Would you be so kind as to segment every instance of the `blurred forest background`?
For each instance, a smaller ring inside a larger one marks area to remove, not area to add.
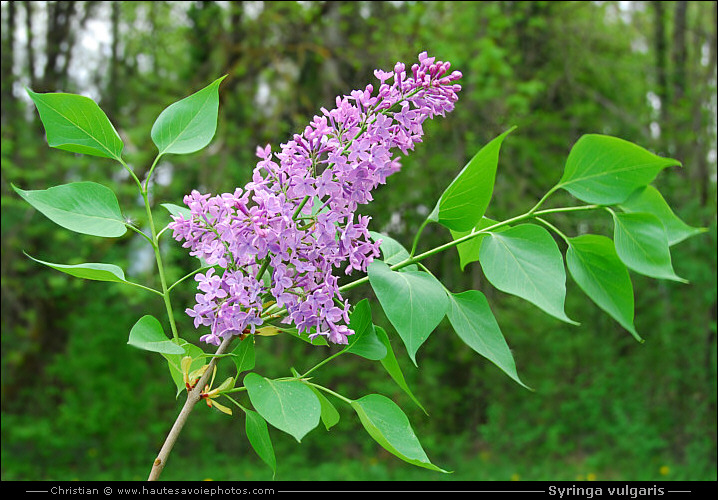
[[[152,189],[156,220],[170,221],[159,203],[178,203],[191,189],[220,194],[250,180],[256,145],[279,144],[304,127],[321,106],[333,107],[334,97],[374,82],[374,68],[390,69],[398,60],[411,64],[423,49],[463,72],[463,91],[453,114],[428,124],[425,140],[362,212],[373,217],[373,230],[383,231],[407,245],[447,184],[482,145],[514,124],[519,127],[504,143],[489,217],[500,220],[528,210],[560,177],[569,148],[584,132],[615,135],[681,161],[685,167],[665,170],[655,183],[684,222],[710,230],[672,248],[674,268],[690,285],[632,276],[636,299],[636,327],[647,342],[642,345],[597,307],[569,279],[566,312],[582,326],[563,324],[527,303],[490,288],[476,262],[461,273],[456,252],[445,252],[425,262],[451,290],[483,289],[513,352],[521,378],[537,392],[526,391],[468,348],[442,323],[418,353],[419,370],[414,368],[397,336],[374,306],[375,323],[387,325],[409,385],[430,414],[427,418],[388,377],[379,363],[346,356],[314,373],[319,382],[353,398],[374,392],[390,396],[404,409],[432,462],[455,473],[446,476],[410,466],[385,452],[365,434],[351,408],[339,406],[342,421],[328,432],[320,425],[299,444],[290,436],[270,428],[278,458],[278,480],[716,480],[716,2],[241,2],[3,1],[2,12],[2,479],[144,479],[181,406],[163,358],[125,345],[131,326],[146,312],[164,318],[162,301],[131,287],[76,279],[36,264],[22,253],[57,263],[104,262],[120,265],[132,281],[156,285],[151,248],[132,231],[115,241],[65,232],[21,200],[10,188],[41,189],[70,181],[90,180],[113,187],[126,216],[144,225],[144,208],[125,172],[111,160],[75,155],[47,147],[39,117],[23,89],[80,93],[96,99],[126,142],[125,157],[142,179],[156,153],[149,128],[163,108],[224,74],[217,137],[207,149],[193,155],[164,157]],[[172,453],[162,479],[267,480],[272,476],[245,439],[243,420],[198,405]],[[269,377],[289,376],[288,365],[304,370],[324,358],[327,350],[279,335],[257,339],[257,372]],[[612,235],[609,215],[575,216],[554,221],[570,236],[588,231]],[[169,236],[162,247],[172,282],[195,268],[193,259]],[[183,312],[194,300],[191,280],[173,296],[182,336],[195,341],[201,336]],[[432,224],[425,232],[420,247],[427,249],[451,238],[447,230]],[[574,203],[567,195],[558,192],[547,207]],[[351,291],[352,303],[372,293],[366,286]]]

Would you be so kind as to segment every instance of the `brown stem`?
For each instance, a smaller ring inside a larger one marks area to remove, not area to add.
[[[154,461],[148,480],[153,481],[158,479],[165,465],[169,455],[179,435],[196,403],[200,400],[200,394],[210,378],[218,358],[216,356],[224,353],[227,349],[233,337],[231,336],[224,339],[211,360],[207,369],[194,387],[189,393],[186,401],[171,429],[157,457]]]

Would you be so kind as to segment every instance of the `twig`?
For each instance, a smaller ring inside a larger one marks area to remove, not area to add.
[[[207,383],[212,373],[218,358],[217,356],[223,354],[227,349],[233,337],[231,336],[224,339],[218,348],[213,358],[210,360],[208,368],[204,373],[195,386],[188,394],[187,400],[172,427],[157,457],[154,461],[148,480],[149,481],[154,481],[158,479],[165,465],[169,455],[180,433],[196,403],[200,400],[200,395],[204,387]]]

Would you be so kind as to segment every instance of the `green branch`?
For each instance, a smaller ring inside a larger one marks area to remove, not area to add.
[[[540,215],[597,209],[602,207],[599,205],[590,205],[575,207],[568,207],[542,210],[537,212],[536,207],[540,206],[540,201],[534,208],[523,214],[482,229],[473,231],[469,234],[434,248],[415,256],[410,255],[410,257],[389,267],[392,270],[397,270],[412,264],[417,263],[431,256],[458,245],[482,234],[486,234],[499,228],[510,224],[534,218]],[[369,281],[368,275],[344,285],[339,288],[340,292],[346,291]],[[549,196],[544,196],[544,200]]]

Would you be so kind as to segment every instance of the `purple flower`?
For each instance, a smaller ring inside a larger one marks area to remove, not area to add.
[[[357,270],[365,272],[369,263],[379,255],[379,242],[372,242],[368,232],[370,218],[356,214],[357,207],[372,200],[371,191],[400,169],[399,152],[406,154],[422,141],[424,120],[452,111],[457,98],[459,71],[448,73],[451,64],[437,60],[423,52],[408,74],[404,63],[397,63],[391,71],[375,70],[379,84],[377,92],[372,85],[336,98],[336,108],[329,110],[323,108],[304,130],[274,152],[269,145],[255,149],[258,159],[251,182],[242,189],[212,197],[193,191],[183,199],[192,212],[189,220],[177,215],[171,225],[175,238],[194,255],[223,270],[221,276],[212,269],[196,276],[198,284],[197,304],[186,312],[194,319],[195,327],[209,326],[212,333],[202,336],[203,341],[218,345],[224,336],[253,332],[266,319],[265,304],[274,303],[284,309],[282,322],[294,324],[300,333],[326,336],[330,342],[345,344],[354,332],[340,321],[348,322],[349,303],[341,296],[333,268],[344,267],[345,275]]]

